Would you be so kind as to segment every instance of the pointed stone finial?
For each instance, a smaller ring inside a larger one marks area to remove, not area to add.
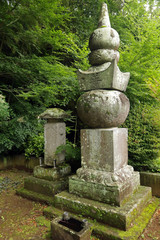
[[[106,3],[103,3],[102,6],[101,13],[98,25],[98,28],[103,27],[107,27],[111,28],[110,20],[109,17],[108,8]]]

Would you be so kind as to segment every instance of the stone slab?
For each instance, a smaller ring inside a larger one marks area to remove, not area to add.
[[[24,183],[24,188],[27,190],[38,193],[53,197],[55,194],[64,190],[68,189],[68,178],[62,178],[61,180],[55,181],[50,181],[30,176],[30,177],[25,178]]]
[[[26,188],[20,188],[22,189],[18,189],[16,192],[16,194],[22,197],[38,202],[43,203],[50,205],[53,205],[54,201],[53,202],[53,197],[52,197],[46,195],[31,191],[24,189]]]
[[[90,240],[91,232],[91,226],[89,225],[85,227],[85,225],[82,230],[78,231],[74,230],[60,224],[59,222],[63,220],[61,219],[63,218],[59,217],[55,219],[51,222],[51,234],[53,239],[58,240],[65,240],[63,239],[70,240]],[[78,221],[79,222],[80,222],[79,218]],[[76,219],[77,221],[77,218]]]
[[[57,147],[66,143],[66,134],[65,123],[63,122],[55,122],[49,121],[45,124],[44,128],[45,146],[44,153],[45,151],[44,161],[45,165],[52,166],[54,166],[54,160],[56,160],[56,165],[58,165],[64,162],[65,156],[64,152],[57,155],[55,154]]]
[[[128,138],[128,129],[124,128],[111,128],[109,129],[82,129],[81,132],[81,165],[87,168],[88,168],[105,171],[114,172],[127,165],[128,161],[128,146],[127,142]]]
[[[148,186],[152,188],[152,195],[158,197],[160,197],[160,173],[143,172],[142,172],[140,172],[140,179],[141,185],[146,186]]]
[[[130,75],[130,73],[122,73],[118,67],[115,59],[114,61],[105,63],[99,66],[94,66],[90,68],[86,71],[79,70],[78,73],[77,73],[81,91],[88,91],[98,89],[109,89],[121,91],[126,91],[127,86],[129,81]]]
[[[52,168],[44,166],[36,166],[34,169],[33,173],[34,177],[40,178],[43,179],[52,181],[57,180],[70,174],[71,173],[71,169],[70,165],[65,163],[66,164],[64,164],[57,166],[57,168],[52,167]]]
[[[144,208],[143,210],[135,220],[131,227],[126,231],[121,230],[110,226],[106,224],[100,223],[94,220],[88,219],[87,219],[92,225],[92,236],[105,240],[137,240],[138,238],[142,233],[145,228],[149,222],[156,209],[159,205],[160,204],[160,200],[157,198],[152,198],[149,202]],[[51,206],[48,207],[44,209],[44,215],[51,219],[56,218],[54,217],[62,216],[63,211]],[[79,215],[80,219],[84,219],[82,215]],[[72,214],[75,216],[77,215]]]
[[[85,181],[84,180],[79,178],[75,175],[70,177],[69,180],[69,191],[70,193],[78,195],[78,196],[94,200],[101,202],[112,204],[119,206],[121,206],[126,199],[128,197],[139,187],[140,183],[139,178],[139,174],[138,172],[134,172],[130,178],[126,179],[126,181],[122,182],[113,182],[112,185],[105,185],[98,182],[97,183]]]
[[[133,226],[126,231],[119,230],[104,224],[96,223],[95,224],[93,227],[92,235],[102,240],[136,240],[140,237],[144,230],[147,226],[153,215],[156,209],[159,205],[160,203],[159,199],[153,198],[152,199],[145,207],[141,213],[140,212],[137,218],[136,218]]]
[[[98,222],[102,222],[111,226],[122,230],[126,230],[130,228],[132,223],[133,223],[142,210],[146,206],[147,202],[151,199],[151,188],[147,187],[142,187],[141,185],[138,189],[125,204],[121,207],[117,207],[91,200],[85,198],[81,198],[75,195],[71,194],[67,192],[62,192],[59,194],[55,195],[54,200],[54,206],[60,209],[72,212],[87,217],[89,217],[98,221]]]

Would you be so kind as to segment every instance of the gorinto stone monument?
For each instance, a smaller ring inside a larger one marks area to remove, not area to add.
[[[81,168],[77,170],[77,175],[70,178],[69,183],[69,192],[91,199],[120,206],[125,198],[126,199],[140,184],[139,177],[139,173],[134,171],[132,167],[128,165],[128,150],[127,145],[128,131],[124,128],[118,128],[125,120],[129,112],[130,104],[128,99],[123,92],[126,90],[130,75],[129,73],[122,73],[119,69],[117,65],[119,58],[118,48],[120,43],[119,34],[111,26],[108,13],[107,5],[103,4],[98,27],[92,34],[89,41],[89,45],[91,52],[89,56],[89,60],[92,67],[86,71],[79,70],[78,77],[80,84],[81,90],[86,92],[78,99],[77,108],[79,118],[90,128],[81,130]]]
[[[126,121],[130,106],[129,100],[124,93],[127,87],[130,76],[130,73],[122,73],[117,65],[119,58],[118,48],[120,43],[119,35],[111,26],[107,6],[104,2],[102,9],[98,27],[92,34],[89,41],[89,45],[91,52],[89,56],[91,67],[86,71],[78,70],[78,78],[81,90],[84,92],[77,101],[77,111],[80,119],[87,127],[81,130],[81,168],[78,169],[75,175],[69,177],[69,191],[64,191],[54,196],[54,206],[63,210],[70,211],[89,218],[96,219],[99,223],[93,226],[94,233],[98,238],[107,240],[116,239],[126,240],[127,239],[137,239],[144,229],[144,225],[138,229],[136,223],[134,226],[135,220],[140,219],[137,223],[145,222],[150,206],[149,200],[151,200],[151,188],[140,186],[140,180],[139,173],[134,171],[133,167],[128,165],[128,129],[118,127]]]

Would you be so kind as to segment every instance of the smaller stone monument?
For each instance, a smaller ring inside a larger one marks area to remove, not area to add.
[[[65,163],[65,153],[56,154],[56,150],[60,145],[64,145],[66,142],[66,131],[64,119],[68,116],[63,109],[53,108],[52,109],[48,109],[38,117],[46,120],[44,128],[44,137],[45,141],[44,154],[44,164],[39,166],[35,166],[33,173],[33,177],[29,177],[25,179],[24,184],[24,189],[21,189],[18,193],[23,196],[33,199],[50,203],[52,203],[54,195],[59,192],[68,188],[68,177],[71,172],[71,168],[69,164]]]
[[[64,110],[58,108],[54,108],[52,109],[48,109],[43,113],[40,116],[39,114],[39,118],[47,120],[44,127],[45,149],[44,147],[44,164],[47,166],[52,166],[59,165],[64,162],[65,158],[65,153],[61,153],[57,155],[56,154],[56,149],[61,145],[65,145],[66,143],[66,126],[64,120],[68,115],[66,114]]]

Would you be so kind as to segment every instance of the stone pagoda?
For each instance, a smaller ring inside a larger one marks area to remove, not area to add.
[[[89,42],[89,47],[91,51],[89,55],[89,59],[91,66],[87,71],[78,70],[78,78],[81,90],[84,92],[77,101],[77,108],[78,116],[87,128],[81,130],[81,168],[78,169],[75,175],[69,177],[69,192],[65,192],[55,195],[54,200],[54,205],[60,209],[70,211],[94,219],[106,225],[101,228],[95,227],[93,232],[104,239],[137,239],[143,229],[134,231],[134,226],[130,233],[129,230],[136,220],[140,215],[142,211],[146,211],[148,201],[151,200],[151,188],[140,186],[140,180],[139,173],[134,171],[133,167],[128,165],[128,129],[118,127],[124,123],[128,115],[130,106],[129,100],[124,93],[126,90],[131,73],[122,73],[118,67],[119,55],[118,49],[120,42],[119,34],[111,26],[107,6],[104,2],[102,9],[98,27],[91,35]]]
[[[77,109],[79,117],[85,125],[86,125],[90,128],[81,130],[81,168],[77,170],[77,175],[71,178],[69,186],[70,193],[74,193],[84,197],[103,202],[114,204],[120,206],[125,199],[140,185],[139,174],[138,172],[134,172],[133,167],[128,165],[128,150],[127,146],[128,130],[124,128],[118,128],[125,120],[129,112],[130,102],[123,92],[126,90],[130,75],[129,73],[122,73],[119,69],[117,65],[119,58],[119,53],[117,50],[120,43],[120,39],[118,33],[111,26],[108,13],[107,5],[103,4],[98,27],[92,34],[89,41],[89,45],[91,52],[89,56],[89,60],[92,67],[85,71],[79,70],[78,77],[80,84],[81,90],[86,92],[78,99],[77,105]]]

